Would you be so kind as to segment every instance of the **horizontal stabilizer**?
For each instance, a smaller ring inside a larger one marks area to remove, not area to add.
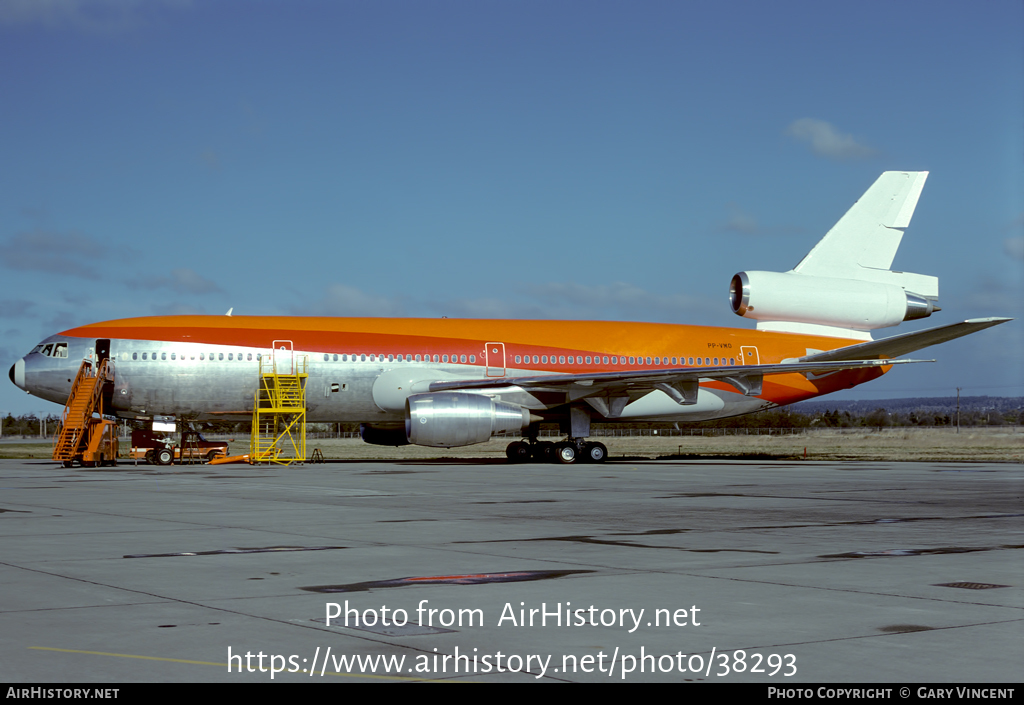
[[[830,351],[818,353],[800,358],[802,362],[826,362],[851,360],[885,359],[905,354],[967,335],[1012,320],[1011,318],[992,317],[969,320],[929,329],[902,334],[879,340],[854,345]]]

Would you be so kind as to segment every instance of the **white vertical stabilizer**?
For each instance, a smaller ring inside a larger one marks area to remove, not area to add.
[[[736,274],[730,285],[730,301],[735,314],[758,320],[757,329],[870,340],[870,330],[897,325],[903,321],[927,317],[938,310],[938,277],[890,270],[904,233],[910,223],[929,172],[905,172],[889,171],[882,174],[836,224],[792,270],[784,273],[749,271]]]
[[[889,271],[905,230],[908,227],[929,172],[905,172],[885,171],[838,222],[792,271],[799,274],[873,280],[870,272],[864,273],[862,269]]]

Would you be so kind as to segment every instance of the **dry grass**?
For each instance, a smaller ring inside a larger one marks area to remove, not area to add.
[[[951,462],[1024,462],[1024,429],[1009,427],[962,429],[959,434],[949,429],[903,428],[875,431],[820,431],[796,435],[748,436],[604,437],[599,439],[607,445],[611,459],[626,457],[656,458],[678,456],[698,457],[792,459],[806,457],[810,460],[906,461]],[[416,446],[390,447],[368,445],[357,439],[311,439],[307,440],[307,455],[318,447],[327,459],[356,460],[423,460],[449,458],[494,460],[504,459],[508,438],[461,448],[435,449]],[[50,459],[50,442],[12,440],[0,443],[0,458]],[[230,442],[230,454],[248,453],[248,438],[236,438]]]
[[[670,456],[727,457],[804,458],[822,460],[1019,462],[1024,462],[1024,431],[989,429],[956,432],[912,428],[850,433],[828,431],[782,436],[740,436],[612,437],[593,439],[605,442],[612,460],[619,457],[639,457],[654,458]],[[393,448],[366,445],[357,439],[311,439],[306,443],[309,451],[318,446],[327,458],[362,459],[504,458],[508,440],[493,440],[485,444],[449,449],[434,449],[412,446]]]

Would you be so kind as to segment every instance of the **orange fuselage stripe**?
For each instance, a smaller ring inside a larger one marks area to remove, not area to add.
[[[291,340],[296,350],[318,353],[364,354],[475,354],[483,365],[484,344],[497,341],[505,345],[505,365],[511,365],[515,355],[679,357],[741,358],[740,347],[757,347],[760,364],[773,363],[807,354],[808,350],[828,351],[862,341],[847,339],[729,328],[634,322],[527,320],[354,318],[314,317],[170,316],[133,318],[96,323],[64,331],[62,335],[80,338],[101,338],[222,345],[269,349],[274,340]],[[854,386],[880,376],[884,370],[844,371],[812,381],[801,375],[776,375],[765,380],[764,398],[783,404]],[[612,371],[650,367],[639,363],[632,366],[593,363],[586,366],[550,363],[542,368],[553,372]],[[723,383],[704,383],[725,389],[732,389]],[[524,363],[521,367],[531,369],[537,366]]]

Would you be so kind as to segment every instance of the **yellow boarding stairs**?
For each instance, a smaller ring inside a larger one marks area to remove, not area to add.
[[[60,429],[57,434],[53,449],[52,460],[60,462],[66,467],[71,467],[76,460],[86,467],[116,463],[118,448],[116,432],[116,422],[103,419],[103,393],[105,384],[112,381],[112,373],[108,359],[102,359],[97,366],[92,360],[87,359],[82,362],[73,384],[63,415]]]
[[[273,351],[260,355],[260,377],[254,403],[250,449],[250,462],[288,465],[305,461],[306,424],[305,384],[308,377],[308,356],[295,356],[292,341],[276,340],[273,344]]]

